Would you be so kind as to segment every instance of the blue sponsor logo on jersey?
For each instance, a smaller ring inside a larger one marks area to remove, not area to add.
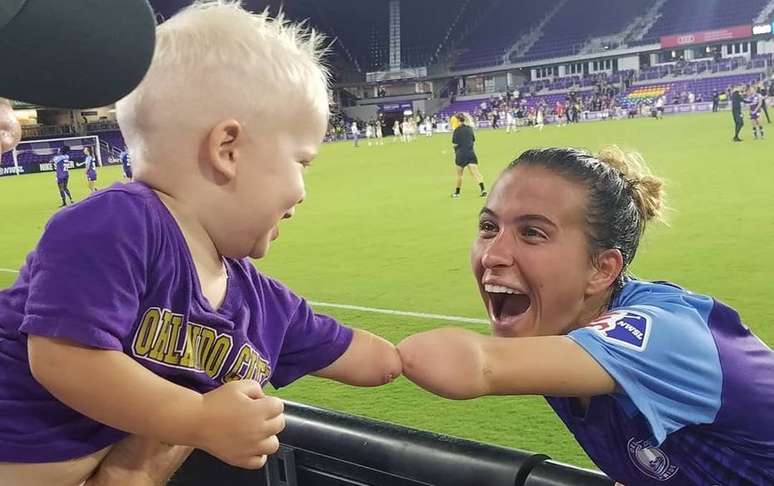
[[[651,320],[649,316],[643,313],[630,310],[614,311],[604,314],[591,323],[590,327],[602,336],[605,341],[637,351],[642,351],[646,348],[650,334]]]

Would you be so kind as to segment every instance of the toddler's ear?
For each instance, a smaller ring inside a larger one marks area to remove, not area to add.
[[[209,135],[207,143],[207,155],[210,163],[215,174],[223,178],[227,181],[232,180],[236,175],[236,163],[238,156],[238,147],[244,134],[243,130],[240,123],[233,119],[227,119],[219,123],[212,128]]]

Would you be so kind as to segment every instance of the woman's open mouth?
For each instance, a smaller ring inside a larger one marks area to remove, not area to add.
[[[531,305],[531,299],[525,292],[519,289],[499,285],[485,284],[484,289],[488,297],[488,309],[491,321],[495,331],[505,331],[512,330],[523,315],[527,312]]]

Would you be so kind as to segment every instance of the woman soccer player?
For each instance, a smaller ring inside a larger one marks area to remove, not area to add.
[[[540,131],[542,131],[544,127],[544,106],[540,105],[537,109],[536,116],[536,127]]]
[[[383,120],[379,119],[377,119],[375,123],[375,132],[378,146],[379,145],[383,145],[383,131],[382,126]]]
[[[132,182],[133,178],[132,166],[131,157],[128,150],[123,150],[119,156],[120,162],[121,160],[123,177],[125,182]]]
[[[60,207],[63,207],[67,205],[66,198],[69,198],[70,203],[73,204],[73,199],[68,187],[69,179],[69,157],[70,147],[64,146],[58,150],[58,154],[52,160],[56,176],[57,183],[62,203]]]
[[[736,311],[712,297],[693,293],[669,283],[639,281],[628,272],[647,222],[660,217],[662,210],[662,182],[648,173],[640,157],[609,147],[596,156],[575,149],[553,148],[526,151],[501,174],[480,214],[479,231],[471,252],[473,272],[490,318],[493,337],[461,329],[437,329],[409,337],[398,345],[405,375],[420,386],[447,398],[464,399],[487,395],[543,395],[600,470],[624,485],[774,485],[774,353],[744,325]]]
[[[393,135],[394,133],[393,143],[399,141],[397,140],[402,139],[401,129],[401,125],[400,121],[396,119],[394,122],[393,127]]]
[[[96,165],[96,161],[91,148],[87,146],[83,150],[85,157],[85,167],[86,177],[88,185],[90,191],[93,192],[97,191],[95,184],[97,177]]]
[[[747,93],[748,97],[747,102],[750,106],[750,118],[754,136],[754,139],[764,138],[763,126],[761,122],[761,113],[764,102],[764,98],[759,94],[753,86],[749,86]]]
[[[479,185],[481,198],[487,195],[483,179],[478,169],[478,160],[474,150],[475,136],[472,127],[468,124],[468,120],[464,113],[458,113],[456,117],[459,124],[453,133],[452,143],[455,151],[456,179],[455,191],[452,195],[453,198],[459,198],[461,189],[464,170],[467,167],[471,174]]]

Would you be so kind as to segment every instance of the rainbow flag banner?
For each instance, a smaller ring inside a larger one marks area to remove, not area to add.
[[[638,87],[635,88],[622,98],[624,104],[641,104],[647,102],[651,102],[657,98],[664,95],[669,92],[672,87],[671,85],[666,84],[664,85],[657,85]]]

